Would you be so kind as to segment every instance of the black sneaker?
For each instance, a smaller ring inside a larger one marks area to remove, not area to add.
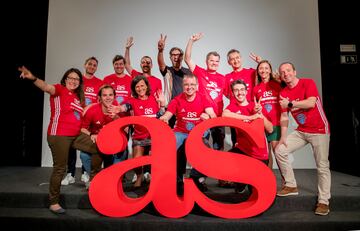
[[[236,183],[235,186],[235,193],[240,193],[240,194],[245,192],[246,186],[248,185],[241,183]]]
[[[199,179],[201,178],[193,176],[190,175],[190,178],[193,179],[193,180],[195,184],[199,189],[201,192],[205,192],[208,191],[208,188],[205,182],[206,181],[200,182]]]

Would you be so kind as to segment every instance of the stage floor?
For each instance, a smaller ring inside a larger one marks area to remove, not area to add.
[[[330,207],[331,211],[328,216],[316,216],[313,211],[316,202],[317,180],[315,169],[299,169],[295,170],[300,195],[282,198],[277,197],[273,205],[261,215],[246,219],[236,219],[230,220],[213,217],[196,206],[188,216],[180,219],[171,219],[162,217],[150,205],[136,215],[125,218],[110,218],[102,216],[93,210],[89,202],[84,183],[80,181],[81,170],[77,169],[76,184],[61,187],[61,203],[67,210],[67,214],[62,216],[54,215],[47,210],[48,182],[52,168],[30,167],[0,167],[0,223],[20,227],[26,227],[32,230],[47,230],[51,229],[64,230],[77,230],[81,229],[94,230],[141,230],[254,230],[262,229],[267,230],[353,230],[360,229],[360,178],[342,173],[332,171],[332,181]],[[227,203],[236,203],[242,200],[239,195],[235,193],[233,188],[219,188],[215,179],[207,178],[209,191],[205,193],[209,198]],[[278,170],[273,170],[279,186],[280,178]],[[133,192],[129,192],[129,196],[137,196]],[[130,182],[131,176],[126,176]]]

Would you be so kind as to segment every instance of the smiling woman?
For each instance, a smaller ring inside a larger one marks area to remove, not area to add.
[[[53,170],[50,178],[49,195],[50,211],[59,214],[65,213],[65,210],[59,205],[61,180],[65,174],[69,152],[73,142],[80,132],[81,124],[81,115],[83,111],[84,101],[84,97],[82,75],[78,69],[72,68],[65,72],[61,80],[61,84],[49,84],[33,75],[26,67],[22,66],[17,69],[21,72],[20,77],[24,79],[29,79],[40,89],[50,95],[51,117],[48,129],[47,136],[48,144],[52,153],[53,163]]]

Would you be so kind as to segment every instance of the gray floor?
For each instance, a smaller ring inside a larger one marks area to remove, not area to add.
[[[62,197],[61,202],[67,210],[67,215],[59,217],[49,212],[47,208],[48,182],[52,168],[30,167],[0,167],[0,224],[33,230],[107,230],[204,230],[208,231],[213,230],[289,230],[293,231],[300,230],[360,230],[360,177],[353,176],[332,171],[332,188],[331,211],[328,216],[316,216],[313,211],[316,200],[317,182],[315,169],[295,170],[295,174],[298,182],[299,196],[281,198],[277,197],[271,207],[261,215],[247,219],[240,219],[230,220],[213,217],[195,206],[194,210],[186,217],[179,219],[169,219],[157,214],[151,206],[132,216],[125,218],[107,218],[93,210],[89,202],[85,186],[80,180],[81,170],[77,169],[77,183],[67,186],[62,186],[61,191]],[[207,182],[210,190],[205,194],[211,199],[233,203],[237,202],[239,195],[234,193],[234,189],[224,189],[216,186],[217,180],[208,178]],[[279,172],[274,170],[279,185],[280,179]],[[126,177],[131,180],[131,173]]]
[[[33,193],[48,192],[48,183],[52,168],[44,167],[0,167],[0,192],[24,192]],[[333,171],[332,172],[332,181],[331,192],[333,196],[360,196],[360,177],[353,176]],[[316,195],[317,187],[317,178],[315,169],[296,169],[295,174],[297,181],[300,194],[305,195]],[[67,194],[87,194],[83,182],[80,181],[81,170],[77,168],[76,179],[76,183],[68,186],[62,186],[62,193]],[[210,189],[214,192],[227,192],[233,189],[225,189],[216,187],[216,180],[209,178],[207,181]],[[273,170],[277,180],[279,188],[280,176],[278,170]],[[129,175],[127,177],[129,181],[132,176]]]

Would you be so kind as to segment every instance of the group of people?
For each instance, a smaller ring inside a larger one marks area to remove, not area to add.
[[[259,160],[271,167],[272,163],[271,153],[274,153],[282,177],[281,188],[277,193],[278,196],[298,195],[298,190],[293,170],[288,155],[309,143],[312,147],[318,173],[318,201],[315,208],[315,214],[326,215],[330,212],[329,206],[331,179],[328,156],[330,135],[329,127],[314,80],[297,77],[294,65],[290,62],[285,62],[279,65],[279,76],[274,74],[271,63],[254,54],[249,55],[257,64],[257,68],[242,68],[242,56],[238,50],[232,49],[227,53],[227,60],[233,71],[224,76],[217,72],[220,62],[220,55],[215,51],[209,52],[206,57],[206,69],[196,65],[191,58],[193,44],[204,36],[200,32],[190,37],[184,53],[182,49],[174,47],[169,50],[171,66],[165,65],[164,54],[167,36],[161,34],[158,44],[158,66],[163,77],[164,89],[160,79],[150,74],[153,66],[151,57],[143,56],[140,61],[141,72],[134,69],[130,61],[130,49],[134,44],[134,38],[128,38],[125,45],[125,56],[116,55],[113,60],[114,73],[101,80],[94,76],[99,62],[94,56],[86,60],[84,74],[74,67],[66,71],[59,84],[51,85],[36,77],[25,67],[20,67],[21,77],[31,80],[38,88],[50,94],[51,115],[47,139],[53,158],[53,170],[50,180],[49,193],[50,211],[60,214],[66,211],[59,205],[60,187],[67,168],[71,177],[71,167],[66,167],[69,161],[72,145],[80,133],[87,134],[94,144],[100,129],[108,123],[123,116],[142,116],[155,117],[169,124],[176,136],[178,195],[182,194],[183,179],[186,168],[185,142],[192,129],[204,120],[222,116],[235,118],[250,123],[254,120],[264,120],[265,148],[261,149],[246,142],[246,138],[238,129],[231,129],[233,147],[226,151],[244,154]],[[127,151],[109,157],[100,153],[88,153],[81,151],[80,156],[84,169],[90,176],[90,181],[100,169],[103,162],[105,167],[127,158]],[[132,139],[132,154],[135,158],[151,153],[151,138],[146,128],[136,125],[123,129]],[[213,127],[203,135],[204,143],[215,150],[224,150],[225,127]],[[190,176],[201,191],[206,191],[206,176],[192,167]],[[135,169],[134,189],[141,186],[144,175],[144,168]],[[298,125],[295,131],[287,133],[290,112]],[[242,184],[234,184],[236,192],[243,192],[246,186]],[[227,97],[231,103],[224,108],[223,96]],[[224,186],[233,182],[219,181],[219,186]],[[188,68],[182,66],[183,58]],[[211,145],[209,141],[210,135],[212,139]]]

